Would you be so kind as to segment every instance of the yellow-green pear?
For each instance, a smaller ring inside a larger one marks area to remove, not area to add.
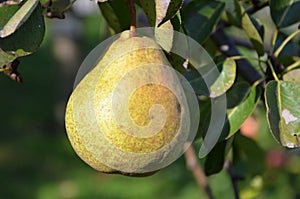
[[[130,37],[129,30],[122,33],[118,39],[111,44],[104,55],[98,63],[81,81],[74,90],[69,99],[66,110],[65,121],[67,133],[72,146],[81,159],[97,170],[106,173],[118,173],[131,176],[144,176],[152,174],[161,167],[156,165],[166,166],[162,162],[170,162],[173,155],[178,155],[181,149],[173,148],[177,144],[183,142],[185,138],[180,133],[188,130],[188,121],[184,119],[188,112],[181,85],[175,72],[171,70],[162,50],[150,37]]]

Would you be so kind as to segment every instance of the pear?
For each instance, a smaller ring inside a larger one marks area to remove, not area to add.
[[[189,124],[187,102],[181,85],[177,75],[171,68],[160,47],[150,37],[130,37],[129,31],[124,31],[119,38],[111,44],[96,66],[84,77],[74,90],[69,99],[66,110],[65,123],[68,136],[72,146],[80,158],[96,170],[106,173],[117,173],[130,176],[145,176],[150,175],[175,160],[183,151],[183,146],[187,136],[185,132],[189,131]]]

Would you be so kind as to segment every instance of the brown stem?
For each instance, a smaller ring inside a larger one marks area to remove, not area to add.
[[[205,193],[207,198],[210,199],[214,199],[211,189],[207,181],[207,177],[198,163],[196,155],[192,145],[190,145],[185,152],[186,164],[188,169],[193,173],[194,177],[197,182],[199,186],[204,192]]]
[[[136,36],[136,12],[134,4],[134,0],[127,0],[129,5],[130,11],[130,18],[131,22],[130,29],[130,37],[132,37]]]

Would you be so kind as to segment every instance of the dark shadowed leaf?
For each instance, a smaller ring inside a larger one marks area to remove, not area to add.
[[[217,144],[207,156],[205,161],[204,168],[206,175],[210,175],[215,174],[219,172],[223,169],[226,157],[228,153],[232,143],[233,139],[229,139],[231,140],[226,140],[221,142]]]
[[[183,3],[183,0],[156,0],[156,4],[157,6],[156,10],[157,14],[157,26],[159,26],[166,22],[167,21],[173,18],[178,11],[181,7]],[[167,11],[166,9],[167,7]]]
[[[300,21],[300,16],[299,12],[300,8],[300,1],[296,0],[270,0],[270,5],[271,15],[273,20],[277,27],[281,28],[289,26]]]
[[[117,33],[121,32],[125,30],[128,30],[130,26],[130,11],[129,6],[126,0],[109,0],[111,1],[106,1],[102,3],[98,3],[100,9],[102,14],[106,20],[109,26]]]
[[[294,56],[299,57],[300,47],[300,45],[292,40],[293,41],[288,42],[284,47],[282,51],[280,52],[279,57],[284,56]],[[284,41],[289,35],[284,33],[281,31],[279,31],[275,44],[274,48],[275,52],[281,45]]]
[[[6,64],[18,57],[24,56],[35,52],[40,45],[43,39],[45,31],[44,16],[43,18],[42,8],[39,3],[28,19],[11,35],[4,38],[0,38],[0,65]],[[16,5],[12,5],[10,6],[6,6],[1,8],[6,8],[6,13],[12,13],[16,11]],[[3,28],[3,22],[4,21],[0,20],[1,25]]]
[[[194,1],[190,2],[187,6],[183,7],[182,12],[182,17],[184,26],[187,31],[188,35],[195,39],[196,40],[201,44],[207,39],[213,30],[214,27],[217,23],[226,5],[222,2],[211,0],[204,0],[202,1]]]
[[[253,140],[244,136],[239,133],[238,133],[234,136],[233,149],[233,161],[232,163],[234,175],[242,177],[244,177],[247,175],[256,175],[262,172],[265,166],[265,154],[262,148]]]
[[[183,3],[183,0],[150,0],[144,1],[146,0],[140,0],[139,3],[143,9],[146,14],[150,24],[154,27],[160,26],[167,21],[173,18],[178,11],[181,7]]]
[[[139,0],[139,3],[142,8],[144,11],[147,17],[149,22],[152,27],[155,27],[156,23],[156,7],[155,0],[149,0],[145,1],[143,0]]]
[[[267,110],[267,116],[270,129],[273,135],[279,143],[280,142],[284,146],[290,148],[300,147],[300,84],[295,82],[281,81],[272,81],[267,84],[265,91],[265,98]]]

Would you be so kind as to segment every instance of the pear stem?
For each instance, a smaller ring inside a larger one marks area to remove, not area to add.
[[[136,12],[134,4],[134,0],[127,0],[129,5],[130,11],[130,18],[131,22],[130,29],[130,37],[132,37],[136,36]]]

